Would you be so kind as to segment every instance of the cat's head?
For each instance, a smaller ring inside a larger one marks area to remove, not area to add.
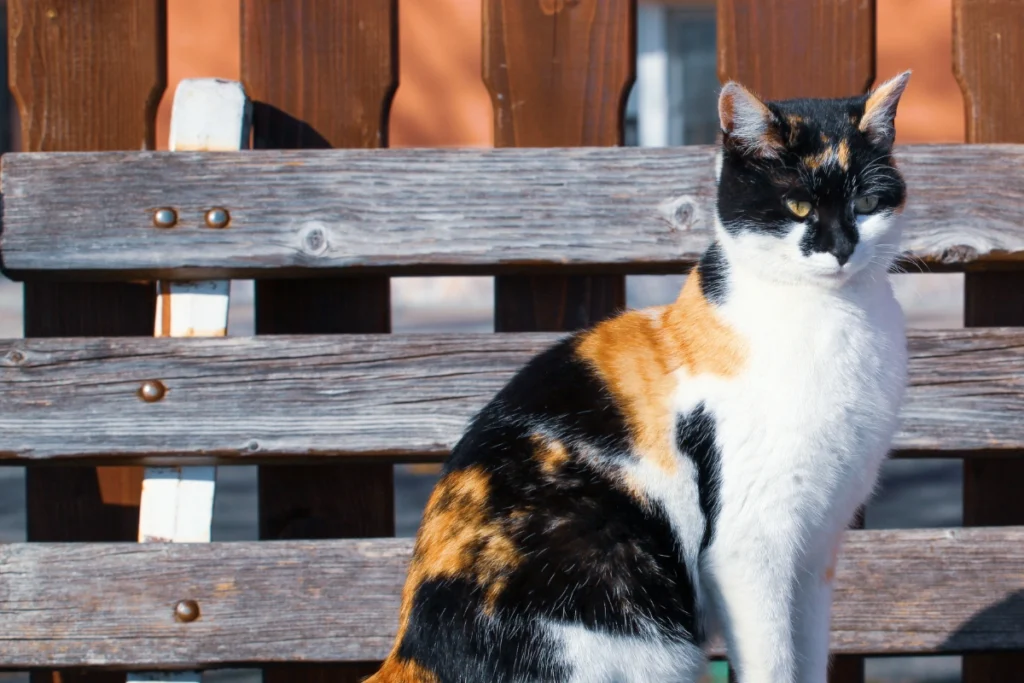
[[[892,157],[896,108],[911,73],[907,72],[888,81],[867,95],[843,99],[809,99],[765,102],[735,82],[724,85],[718,102],[723,139],[718,162],[718,237],[731,262],[775,280],[840,286],[855,274],[870,269],[885,271],[897,256],[899,230],[896,218],[905,201],[905,185]]]

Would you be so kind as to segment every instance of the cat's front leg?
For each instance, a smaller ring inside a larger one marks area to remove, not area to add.
[[[711,564],[723,628],[730,650],[728,659],[737,672],[740,683],[795,683],[797,669],[793,627],[793,601],[795,584],[796,550],[791,541],[794,537],[777,528],[772,531],[748,527],[746,532],[731,539],[718,541],[711,548]]]
[[[836,563],[842,536],[840,532],[824,543],[820,549],[808,556],[800,573],[795,597],[794,630],[798,683],[827,683],[829,656],[830,619]]]

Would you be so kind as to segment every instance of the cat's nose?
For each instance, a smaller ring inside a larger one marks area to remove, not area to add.
[[[841,268],[849,261],[856,247],[858,236],[855,228],[852,229],[838,222],[834,222],[820,225],[813,237],[811,247],[814,252],[833,254]]]
[[[830,252],[835,256],[840,267],[844,266],[847,263],[856,246],[848,241],[841,247],[837,247]]]

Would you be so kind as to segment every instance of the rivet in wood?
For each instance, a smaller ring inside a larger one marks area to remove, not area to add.
[[[195,621],[200,617],[200,609],[198,603],[194,600],[186,599],[176,603],[174,610],[174,617],[176,621],[187,623]]]
[[[207,211],[205,215],[205,221],[208,227],[215,228],[223,228],[227,226],[230,221],[230,214],[225,208],[215,207]]]
[[[158,380],[150,380],[144,382],[140,387],[138,393],[139,397],[144,401],[150,403],[159,401],[166,395],[166,388],[164,384]]]
[[[165,228],[173,227],[177,222],[177,214],[174,209],[165,207],[155,210],[153,217],[153,222],[156,227]]]

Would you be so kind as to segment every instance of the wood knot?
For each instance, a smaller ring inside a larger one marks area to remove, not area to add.
[[[691,196],[683,196],[668,200],[659,207],[661,214],[666,221],[675,228],[681,230],[691,230],[699,219],[699,209],[696,201]]]
[[[953,245],[943,250],[940,258],[942,263],[949,264],[955,264],[964,263],[976,260],[978,256],[978,251],[973,247],[966,245]]]
[[[692,223],[694,214],[695,207],[689,202],[684,202],[677,207],[674,215],[675,221],[679,224],[688,226]]]
[[[4,358],[5,364],[14,365],[19,365],[25,361],[25,357],[24,353],[17,349],[13,349],[6,354]]]
[[[328,248],[328,241],[327,232],[324,226],[318,223],[313,223],[305,225],[300,232],[300,240],[302,251],[307,254],[313,256],[318,256],[324,254]]]

